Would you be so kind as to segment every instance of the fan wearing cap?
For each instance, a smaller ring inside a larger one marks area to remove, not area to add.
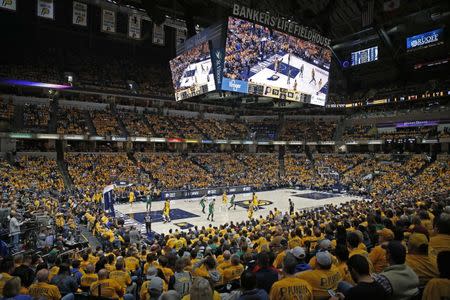
[[[446,299],[450,299],[450,267],[449,269],[450,261],[450,251],[443,251],[438,254],[437,259],[437,263],[440,275],[439,278],[434,278],[430,280],[427,284],[423,293],[422,300]]]
[[[319,245],[319,250],[317,251],[331,251],[332,247],[332,244],[330,240],[329,239],[325,239],[321,241],[320,241],[318,245]],[[309,264],[313,270],[314,269],[317,268],[317,263],[316,256],[314,256],[310,259]],[[332,263],[335,265],[337,265],[338,261],[336,257],[333,254],[332,257]]]
[[[382,273],[374,275],[373,276],[376,281],[383,286],[388,299],[403,300],[410,299],[418,294],[419,278],[411,268],[405,264],[406,254],[406,249],[400,241],[393,240],[383,247],[386,247],[387,259],[390,265],[384,269]]]
[[[336,290],[339,282],[342,280],[341,274],[337,267],[333,265],[332,260],[332,255],[327,251],[322,251],[316,253],[317,269],[307,271],[298,273],[295,276],[306,281],[312,286],[314,299],[320,299],[328,297],[328,290]]]
[[[150,295],[151,283],[154,278],[158,278],[157,276],[158,270],[154,267],[150,266],[152,267],[149,267],[146,273],[146,280],[143,282],[139,293],[140,299],[149,299]],[[167,291],[168,289],[167,283],[164,280],[162,281],[163,285],[163,291]]]
[[[283,268],[282,266],[283,275],[281,279],[273,284],[269,296],[270,300],[283,300],[300,299],[313,300],[313,290],[310,284],[306,281],[295,276],[295,269],[297,264],[297,260],[295,258],[291,253],[287,253],[283,260]]]
[[[421,233],[414,233],[409,236],[408,243],[408,253],[406,256],[406,264],[413,269],[415,273],[419,276],[419,281],[421,286],[424,286],[431,279],[439,276],[438,271],[434,264],[430,260],[428,256],[428,239],[426,235]]]
[[[385,268],[389,265],[386,259],[386,251],[382,246],[383,243],[386,243],[394,239],[394,235],[393,231],[387,228],[383,228],[382,230],[377,231],[379,244],[373,248],[369,254],[369,258],[372,263],[374,270],[374,272],[379,273]]]
[[[305,262],[306,254],[305,249],[301,247],[295,247],[294,249],[290,250],[290,253],[296,258],[297,262],[296,269],[296,273],[301,272],[312,269],[310,265]]]

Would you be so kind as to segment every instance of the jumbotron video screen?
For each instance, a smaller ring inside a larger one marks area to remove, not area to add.
[[[190,49],[184,53],[178,56],[169,62],[172,75],[172,79],[175,92],[175,99],[178,101],[212,91],[216,89],[213,73],[209,45],[207,41]]]
[[[228,22],[222,89],[232,91],[295,101],[299,101],[324,106],[328,90],[329,69],[331,62],[331,50],[296,37],[238,18],[230,17]]]

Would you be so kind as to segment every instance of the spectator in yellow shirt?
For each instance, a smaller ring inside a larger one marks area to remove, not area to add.
[[[407,246],[408,244],[408,252],[406,256],[406,264],[416,273],[419,278],[419,282],[420,286],[425,286],[429,280],[439,275],[436,266],[430,260],[428,254],[428,239],[426,235],[421,233],[414,233],[409,236]]]
[[[99,280],[93,283],[90,288],[90,292],[92,296],[109,298],[114,299],[120,299],[123,295],[123,290],[119,283],[115,280],[109,278],[107,269],[101,269],[98,273]],[[124,299],[125,300],[125,296]]]
[[[110,271],[109,278],[114,280],[123,288],[124,292],[132,283],[131,277],[129,273],[125,270],[124,263],[122,259],[118,259],[116,263],[116,270],[111,272]]]
[[[440,277],[431,279],[427,284],[423,293],[422,300],[446,299],[450,299],[450,251],[441,251],[437,257],[437,264],[440,275]]]
[[[313,300],[313,290],[311,285],[306,281],[295,276],[295,272],[297,261],[289,252],[284,258],[282,265],[283,277],[277,281],[273,284],[269,294],[270,300],[285,300],[298,299]]]
[[[3,259],[0,263],[0,296],[4,295],[3,294],[3,288],[6,282],[12,278],[11,273],[13,272],[14,268],[14,262],[12,258],[8,257]]]
[[[49,273],[48,269],[42,269],[37,272],[36,279],[37,277],[37,283],[32,284],[29,288],[29,293],[32,297],[37,299],[44,298],[50,300],[60,300],[61,296],[60,292],[57,286],[48,283]]]
[[[93,272],[95,272],[95,268],[93,264],[88,264],[86,268],[85,274],[81,277],[80,284],[82,290],[85,291],[89,290],[90,286],[95,282],[98,281],[98,275]]]
[[[385,228],[383,229],[378,231],[379,243],[379,245],[375,246],[371,251],[368,256],[373,266],[374,270],[375,273],[379,273],[385,268],[389,265],[386,259],[386,251],[381,245],[386,242],[388,242],[394,239],[394,234],[391,229]]]
[[[225,284],[230,282],[230,281],[239,279],[241,275],[244,270],[244,266],[240,263],[240,257],[236,254],[235,254],[231,256],[231,266],[225,269],[222,273],[223,279],[223,283]]]
[[[309,283],[312,287],[314,299],[322,299],[329,296],[328,290],[336,290],[339,282],[342,280],[341,274],[337,267],[332,264],[332,258],[331,254],[327,251],[324,251],[316,253],[317,269],[301,272],[296,274],[296,277],[304,280]]]

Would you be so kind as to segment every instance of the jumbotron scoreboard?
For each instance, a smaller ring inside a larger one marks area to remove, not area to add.
[[[219,26],[214,25],[195,36],[187,40],[183,46],[184,51],[170,62],[175,95],[177,101],[213,91],[229,91],[324,106],[328,92],[329,82],[329,71],[331,63],[331,50],[329,46],[330,40],[309,28],[287,20],[235,4],[233,8],[233,14]]]

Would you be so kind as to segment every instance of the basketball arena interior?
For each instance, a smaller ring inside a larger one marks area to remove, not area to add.
[[[450,1],[433,0],[0,0],[0,299],[30,300],[34,299],[215,300],[375,299],[400,300],[450,300]]]

